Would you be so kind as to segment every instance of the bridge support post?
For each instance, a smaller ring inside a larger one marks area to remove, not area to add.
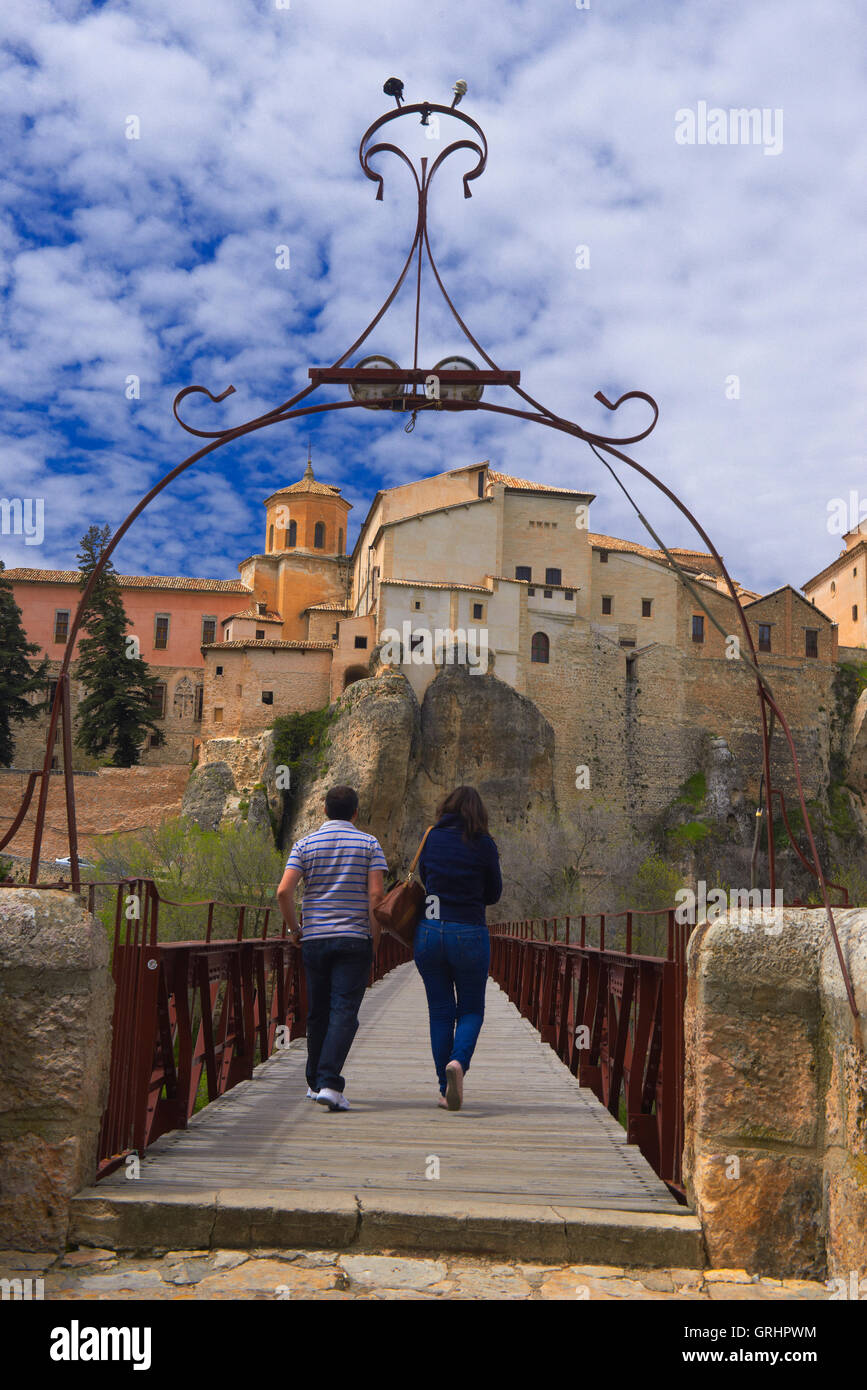
[[[0,1036],[3,1040],[0,1115],[0,1247],[25,1251],[61,1250],[65,1247],[71,1197],[94,1180],[101,1118],[107,1095],[113,988],[109,967],[108,936],[102,923],[85,910],[78,896],[65,891],[18,888],[0,890]]]
[[[696,927],[689,943],[685,1029],[685,1176],[687,1195],[701,1220],[711,1266],[740,1268],[775,1277],[825,1278],[867,1272],[867,1056],[853,1034],[851,1015],[824,910],[792,909],[742,909]],[[863,1029],[867,994],[867,910],[842,909],[836,914],[838,930],[848,955]]]

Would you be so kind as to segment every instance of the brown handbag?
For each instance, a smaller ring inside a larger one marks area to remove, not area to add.
[[[412,950],[415,932],[425,904],[425,892],[423,886],[415,878],[415,871],[426,840],[433,826],[429,826],[426,830],[412,863],[406,879],[395,885],[378,905],[373,910],[373,916],[380,927]],[[379,943],[375,941],[374,948]]]

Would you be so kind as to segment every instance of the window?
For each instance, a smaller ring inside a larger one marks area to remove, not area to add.
[[[162,746],[164,742],[164,735],[158,731],[149,735],[147,746],[151,749],[158,748]]]
[[[692,615],[692,641],[698,643],[704,643],[704,615]]]
[[[194,717],[196,721],[201,721],[203,712],[203,685],[197,685],[195,692],[195,712]]]
[[[548,636],[542,632],[538,632],[532,635],[531,644],[531,662],[546,664],[549,662],[549,654],[550,646]]]
[[[297,544],[297,522],[293,519],[290,523],[285,543],[287,548],[294,548]]]
[[[214,707],[214,722],[219,723],[223,721],[223,707]]]
[[[267,610],[267,606],[265,602],[257,602],[257,612],[260,616],[266,614]]]
[[[478,497],[480,498],[484,496],[484,483],[485,475],[483,471],[478,473],[477,481]]]
[[[574,598],[574,591],[566,589],[564,597],[566,601],[572,601]]]
[[[424,634],[420,633],[416,634],[412,634],[410,638],[410,651],[415,651],[422,647],[424,642]]]
[[[228,626],[225,631],[224,639],[227,643],[232,640],[232,630],[231,626]]]
[[[223,665],[218,665],[215,669],[215,675],[220,678],[223,674]]]
[[[343,555],[344,545],[343,537],[344,535],[343,530],[341,527],[338,532],[338,553]]]
[[[261,702],[266,705],[273,705],[273,691],[269,690],[261,692]]]
[[[528,596],[535,596],[535,588],[531,586],[532,587],[528,587]]]
[[[543,590],[543,597],[546,599],[551,599],[553,596],[553,591],[547,588]]]
[[[830,592],[833,597],[836,593],[836,583],[832,579],[830,586]]]
[[[273,551],[274,545],[274,526],[272,523],[269,527],[268,540],[268,552]]]
[[[49,711],[53,705],[58,684],[58,680],[49,680],[47,688],[47,699]]]
[[[530,581],[532,578],[532,570],[530,566],[517,566],[515,570],[515,577],[517,580]]]
[[[65,643],[68,639],[70,610],[58,610],[55,612],[54,635],[54,643]]]
[[[818,630],[805,629],[805,653],[806,657],[818,658]]]
[[[857,577],[858,570],[856,565],[853,569],[853,577]]]
[[[852,606],[852,620],[857,622],[858,616],[858,608],[857,604]]]
[[[603,615],[611,615],[613,611],[613,598],[609,595],[602,595],[602,611]]]
[[[758,646],[760,651],[771,652],[771,626],[768,624],[758,624]]]
[[[619,645],[623,648],[630,648],[635,647],[636,643],[635,639],[627,639],[623,638],[625,639],[620,639]]]
[[[164,718],[167,686],[165,682],[158,682],[151,692],[150,701],[150,712],[153,717],[158,718]]]
[[[168,644],[170,615],[166,614],[157,614],[155,617],[155,626],[154,645],[155,649],[166,649]]]
[[[314,548],[320,549],[324,549],[325,545],[325,526],[323,522],[317,522],[314,531]]]
[[[607,563],[609,558],[609,552],[606,550],[601,550],[599,555],[600,563]]]
[[[647,598],[642,598],[642,618],[650,618],[652,615],[652,600]]]
[[[202,618],[202,645],[213,644],[216,640],[216,632],[217,620],[215,616],[208,616]]]
[[[256,629],[255,634],[255,640],[265,640],[265,629]]]
[[[483,619],[484,613],[484,608],[482,603],[474,603],[472,607],[472,615],[474,620],[479,620]]]
[[[413,607],[415,611],[421,611],[421,600],[414,600]]]
[[[560,585],[562,581],[562,573],[560,568],[547,568],[545,575],[545,583],[549,585]]]
[[[356,635],[354,639],[354,647],[357,649],[366,649],[368,644],[368,640],[367,636]]]

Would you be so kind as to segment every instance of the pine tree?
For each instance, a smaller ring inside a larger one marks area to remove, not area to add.
[[[36,691],[44,691],[47,682],[48,658],[44,658],[37,668],[28,660],[40,651],[39,643],[28,643],[22,621],[22,613],[15,601],[11,581],[4,575],[5,565],[0,561],[0,680],[0,766],[10,766],[13,758],[15,742],[11,727],[14,722],[37,718],[46,711],[45,701],[31,702],[26,697]]]
[[[121,587],[110,559],[97,580],[83,617],[76,676],[86,692],[79,704],[76,744],[92,756],[99,757],[109,748],[113,749],[112,764],[126,768],[138,762],[140,749],[148,732],[159,733],[152,711],[152,693],[157,683],[140,656],[128,654],[130,641],[125,634],[130,623],[124,608]],[[80,588],[84,588],[110,538],[110,528],[92,525],[83,538],[78,558],[81,573]]]

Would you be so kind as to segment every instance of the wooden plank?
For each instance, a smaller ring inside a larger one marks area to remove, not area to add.
[[[465,1085],[465,1104],[459,1113],[441,1109],[430,1050],[426,1001],[418,972],[411,963],[398,968],[369,991],[362,1006],[359,1031],[345,1069],[351,1111],[333,1114],[305,1099],[304,1048],[301,1040],[258,1068],[255,1076],[200,1112],[187,1129],[166,1135],[147,1152],[135,1189],[140,1198],[177,1189],[312,1187],[396,1194],[467,1196],[513,1204],[542,1201],[627,1211],[684,1212],[610,1114],[575,1078],[492,981],[487,988],[485,1025]],[[99,1188],[130,1187],[120,1169],[102,1181]],[[427,1178],[433,1156],[438,1160],[439,1178]]]

